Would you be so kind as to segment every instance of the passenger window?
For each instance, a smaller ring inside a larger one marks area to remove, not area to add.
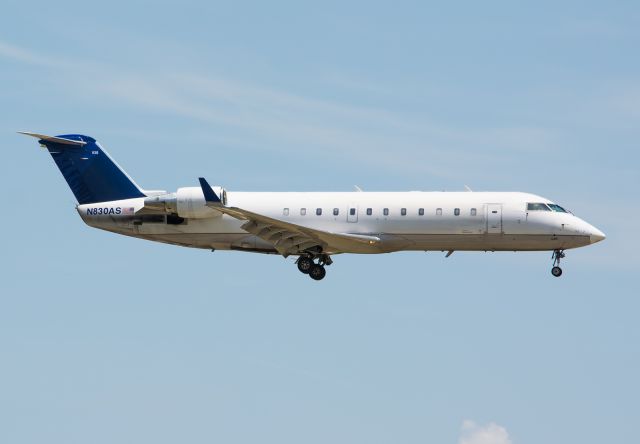
[[[389,210],[388,208],[384,208],[383,210],[383,214],[384,216],[388,216],[389,214]]]
[[[419,208],[418,212],[419,216],[424,216],[424,208]]]
[[[442,214],[442,208],[437,208],[436,210],[436,214],[437,216],[441,216]]]
[[[301,216],[305,216],[306,214],[306,208],[301,208],[300,210],[300,214]]]
[[[530,211],[551,211],[549,207],[544,203],[528,203],[527,206],[527,210]]]
[[[318,216],[322,215],[322,208],[317,208],[316,211],[316,215]]]
[[[284,208],[283,210],[283,214],[284,216],[288,216],[289,214],[289,208]]]
[[[402,216],[406,216],[407,212],[407,209],[405,208],[401,208],[401,214]]]
[[[350,215],[353,216],[356,214],[356,209],[354,208],[350,208],[349,211]]]
[[[459,216],[460,214],[460,210],[459,208],[455,208],[454,210],[454,214],[455,216]]]
[[[366,210],[366,214],[370,216],[372,215],[372,208],[367,208]]]
[[[339,210],[338,208],[334,208],[333,210],[333,214],[334,216],[338,216],[339,214]]]
[[[477,211],[476,208],[472,208],[470,211],[470,215],[472,216],[476,216],[477,215]]]

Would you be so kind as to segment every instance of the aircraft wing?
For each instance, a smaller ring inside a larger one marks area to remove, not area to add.
[[[376,247],[381,238],[375,236],[344,233],[334,233],[307,227],[283,221],[236,207],[229,207],[224,205],[204,178],[200,178],[200,183],[208,206],[237,219],[247,221],[241,226],[244,230],[264,240],[273,244],[275,249],[285,257],[315,247],[321,247],[323,251],[338,252],[344,250],[359,250]]]

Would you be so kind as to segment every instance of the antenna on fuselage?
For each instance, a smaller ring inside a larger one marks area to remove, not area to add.
[[[469,192],[473,192],[473,191],[469,186],[465,185],[464,184],[465,189]]]

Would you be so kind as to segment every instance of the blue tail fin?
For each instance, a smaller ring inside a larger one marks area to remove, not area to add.
[[[87,136],[74,134],[51,137],[32,133],[21,133],[39,138],[39,143],[47,148],[75,196],[80,204],[94,203],[141,197],[146,196],[137,185],[111,158],[103,148],[92,138]]]

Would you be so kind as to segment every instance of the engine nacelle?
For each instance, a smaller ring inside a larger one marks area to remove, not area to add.
[[[155,210],[163,211],[169,214],[176,214],[183,218],[200,219],[205,218],[220,217],[222,213],[207,206],[201,187],[186,187],[177,189],[177,192],[173,193],[150,197],[145,200],[145,207]],[[226,190],[220,187],[212,187],[214,191],[220,198],[223,205],[226,205],[227,198],[226,194]]]
[[[183,188],[179,188],[176,193],[176,211],[179,216],[185,218],[208,218],[221,216],[222,213],[211,208],[206,205],[205,199],[201,188],[197,187],[187,187]],[[226,191],[218,187],[213,187],[214,192],[221,198],[223,205],[226,204]]]

